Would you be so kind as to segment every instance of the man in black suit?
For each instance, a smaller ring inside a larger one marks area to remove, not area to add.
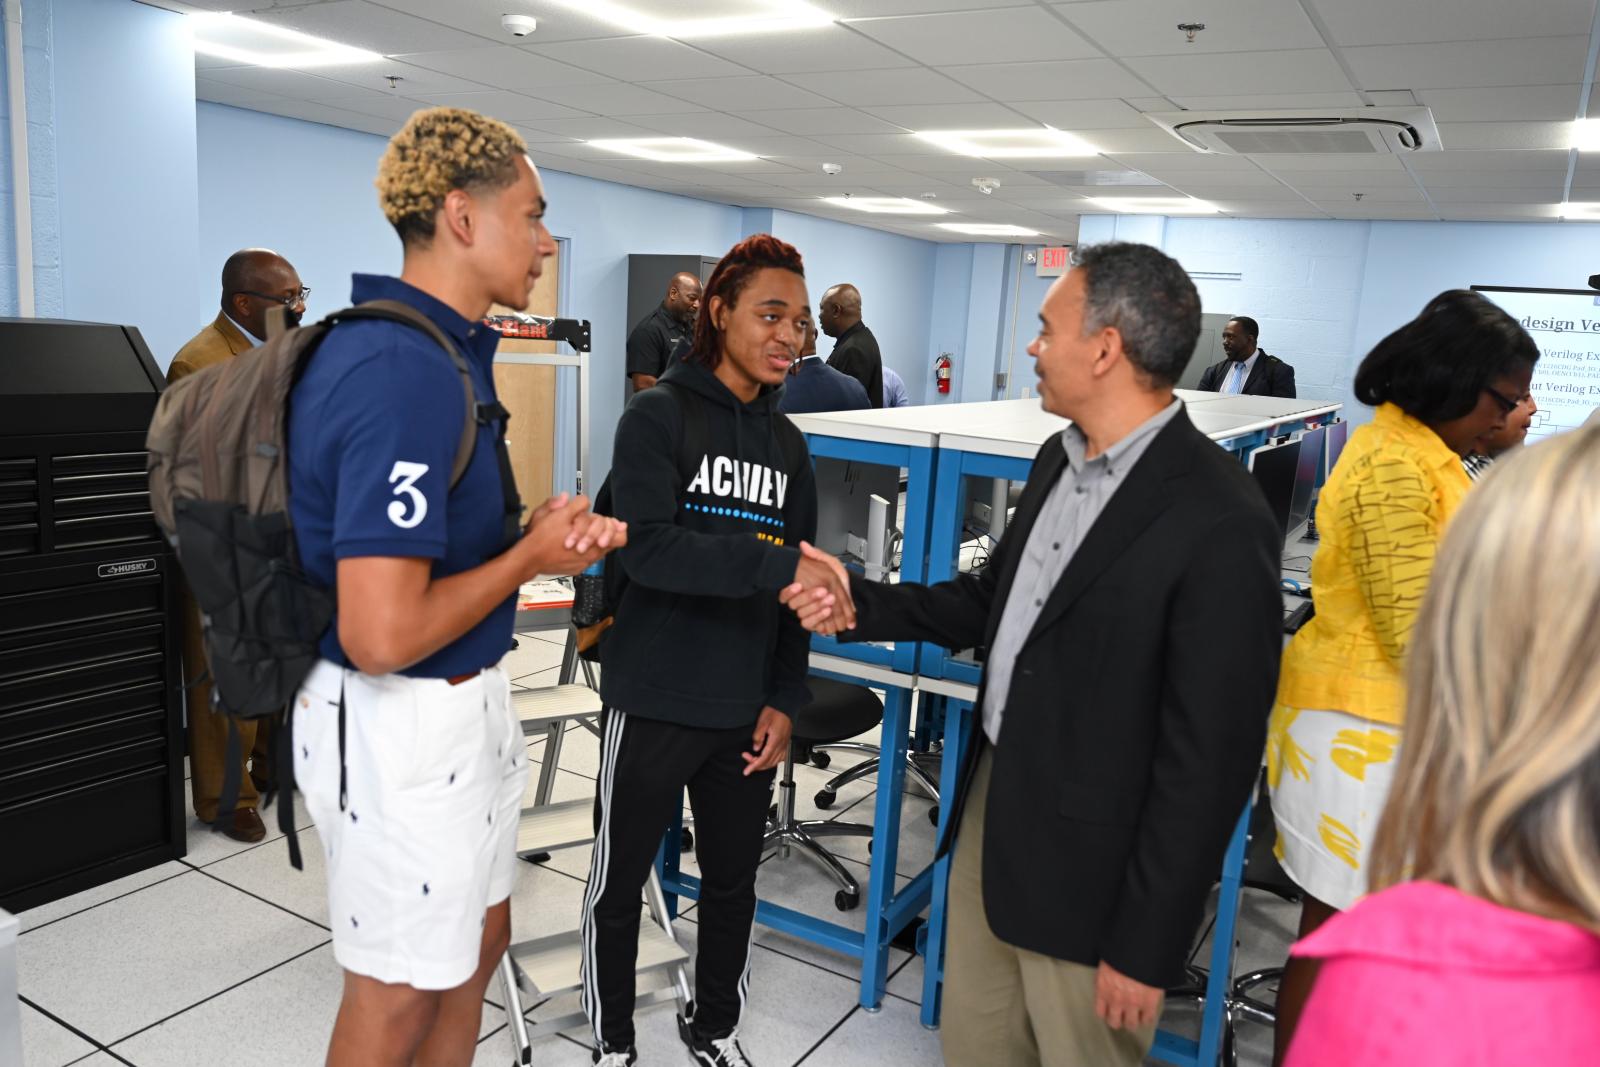
[[[1222,333],[1222,342],[1226,358],[1203,371],[1198,390],[1226,393],[1292,398],[1296,396],[1295,376],[1292,366],[1258,348],[1259,326],[1253,318],[1241,316],[1229,320]]]
[[[881,352],[875,337],[862,321],[862,298],[855,285],[841,284],[829,288],[821,299],[819,321],[824,333],[835,339],[834,348],[827,361],[828,365],[856,379],[866,390],[870,408],[883,407],[883,381]]]
[[[823,362],[816,352],[817,329],[808,314],[800,354],[792,366],[779,399],[779,410],[783,415],[867,409],[869,405],[865,389],[858,381]]]
[[[942,1032],[946,1062],[955,1067],[1041,1064],[1138,1065],[1151,1047],[1164,989],[1178,982],[1228,841],[1257,777],[1280,655],[1279,528],[1243,465],[1196,430],[1171,392],[1198,336],[1200,308],[1195,288],[1179,264],[1150,246],[1111,243],[1081,249],[1077,265],[1046,295],[1032,346],[1043,407],[1074,422],[1041,448],[1011,525],[984,570],[933,586],[876,584],[851,576],[855,640],[918,640],[989,651],[977,705],[982,719],[951,813],[953,843]],[[828,634],[840,628],[828,597],[791,588],[782,595],[809,628]]]

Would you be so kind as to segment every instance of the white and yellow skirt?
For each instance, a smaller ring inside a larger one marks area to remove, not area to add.
[[[1298,709],[1280,705],[1275,706],[1270,721],[1267,748],[1268,781],[1278,837],[1275,853],[1288,876],[1309,895],[1339,910],[1346,910],[1367,892],[1367,856],[1390,790],[1401,738],[1400,728],[1338,711]]]

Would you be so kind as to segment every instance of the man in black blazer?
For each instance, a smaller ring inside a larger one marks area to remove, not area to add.
[[[1226,358],[1208,367],[1203,373],[1198,386],[1198,390],[1240,394],[1294,398],[1296,394],[1295,375],[1292,366],[1258,348],[1259,326],[1253,318],[1241,315],[1226,322],[1222,335],[1222,342]]]
[[[827,362],[829,366],[854,378],[862,384],[867,394],[870,408],[883,407],[883,380],[881,351],[873,333],[862,321],[862,301],[860,291],[853,285],[846,283],[830,287],[824,294],[820,303],[819,321],[824,333],[836,340]]]
[[[955,1067],[1139,1064],[1151,1046],[1164,989],[1178,982],[1232,830],[1256,781],[1277,677],[1281,641],[1280,530],[1243,465],[1196,430],[1171,391],[1199,335],[1199,296],[1179,264],[1149,246],[1113,243],[1081,249],[1078,264],[1045,296],[1039,335],[1031,346],[1044,408],[1075,421],[1041,448],[1011,525],[983,571],[931,586],[850,581],[858,623],[846,639],[924,641],[989,651],[977,705],[983,724],[962,773],[949,824],[954,828],[942,1032],[946,1062]],[[837,632],[829,600],[791,588],[782,595],[810,629]]]

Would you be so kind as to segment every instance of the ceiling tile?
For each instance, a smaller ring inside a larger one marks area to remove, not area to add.
[[[1165,170],[1227,173],[1238,172],[1260,172],[1255,163],[1248,157],[1191,151],[1186,155],[1175,155],[1168,153],[1145,154],[1137,153],[1117,153],[1115,157],[1118,162],[1130,168],[1158,175]]]
[[[703,110],[699,105],[643,87],[619,82],[610,84],[542,88],[534,92],[539,98],[594,113],[617,115],[640,115],[682,113]]]
[[[909,130],[960,130],[1016,128],[1031,128],[1036,124],[1005,105],[989,102],[976,102],[961,104],[903,105],[880,107],[864,107],[864,111]]]
[[[255,110],[270,111],[274,104],[284,102],[287,98],[280,95],[197,77],[195,90],[197,99],[215,103]]]
[[[861,155],[886,156],[920,156],[929,154],[931,147],[928,143],[908,133],[897,132],[878,134],[844,134],[840,135],[818,134],[815,139],[830,147]]]
[[[942,68],[944,73],[992,98],[1003,101],[1048,99],[1063,100],[1112,98],[1151,95],[1151,87],[1123,67],[1109,59],[1087,59],[1071,61],[1011,63],[950,66]]]
[[[1455,187],[1498,188],[1543,187],[1558,193],[1564,184],[1565,172],[1560,170],[1530,171],[1515,170],[1495,171],[1431,170],[1420,174],[1428,189]]]
[[[392,93],[386,93],[373,90],[356,90],[352,87],[345,87],[343,92],[318,100],[327,105],[372,116],[378,116],[403,122],[417,111],[433,106],[433,102],[415,100]]]
[[[765,157],[795,168],[815,180],[824,184],[832,180],[820,170],[824,163],[837,163],[845,169],[839,177],[847,181],[866,180],[872,175],[899,172],[903,169],[891,162],[839,152],[805,155],[780,154],[768,151],[759,151],[752,141],[742,139],[737,146],[747,151],[753,151]]]
[[[527,0],[373,0],[383,6],[446,24],[498,42],[530,44],[582,39],[630,36],[634,34],[599,18],[574,9],[547,3],[531,3]],[[513,38],[500,24],[502,13],[534,14],[539,22],[535,34],[521,39]]]
[[[501,88],[516,90],[545,87],[608,83],[613,79],[518,48],[507,46],[491,46],[483,48],[415,53],[397,57],[414,65]]]
[[[1306,198],[1294,189],[1282,185],[1262,186],[1235,186],[1198,184],[1178,181],[1168,183],[1176,190],[1186,195],[1211,202],[1252,200],[1264,202],[1286,202],[1291,201],[1304,202]]]
[[[683,114],[644,116],[618,116],[623,119],[669,135],[717,140],[735,137],[769,138],[779,131],[735,115],[706,111]]]
[[[1325,43],[1298,3],[1285,3],[1280,0],[1212,0],[1194,9],[1206,26],[1191,44],[1176,26],[1179,21],[1191,21],[1169,0],[1104,0],[1059,6],[1056,10],[1109,54],[1120,57],[1177,54],[1320,48]]]
[[[1439,123],[1438,127],[1441,143],[1447,152],[1454,150],[1564,150],[1570,146],[1572,123],[1568,121],[1557,121]]]
[[[1126,61],[1129,67],[1165,95],[1174,96],[1193,94],[1214,95],[1301,93],[1347,90],[1352,87],[1331,51],[1324,49],[1301,49],[1262,53],[1238,54],[1184,54],[1171,56],[1131,58]]]
[[[1572,121],[1582,99],[1582,87],[1576,84],[1554,85],[1450,89],[1426,89],[1418,92],[1421,103],[1429,107],[1438,123],[1513,121]]]
[[[1164,130],[1151,125],[1146,127],[1133,129],[1111,129],[1088,131],[1086,136],[1103,154],[1144,153],[1171,153],[1178,156],[1187,157],[1195,151],[1188,145]]]
[[[1361,96],[1353,90],[1315,93],[1280,93],[1225,95],[1174,95],[1173,102],[1183,109],[1201,111],[1322,108],[1357,108],[1365,106]]]
[[[1561,189],[1542,184],[1517,188],[1501,188],[1429,187],[1429,195],[1435,204],[1458,203],[1490,204],[1495,203],[1558,203],[1561,198]]]
[[[1417,183],[1403,168],[1392,170],[1345,170],[1333,169],[1338,163],[1328,162],[1324,156],[1324,166],[1313,170],[1277,170],[1273,172],[1284,181],[1295,187],[1308,186],[1331,187],[1351,191],[1365,191],[1376,187],[1414,189]]]
[[[1499,170],[1556,171],[1565,174],[1569,160],[1569,151],[1451,151],[1414,153],[1406,159],[1407,164],[1421,174],[1436,170],[1493,171]]]
[[[773,77],[754,75],[738,77],[651,81],[649,88],[711,108],[741,112],[766,109],[795,109],[830,106],[831,100]]]
[[[1320,203],[1335,203],[1348,202],[1353,205],[1359,203],[1424,203],[1423,193],[1414,186],[1402,187],[1369,187],[1358,184],[1346,187],[1328,183],[1320,183],[1297,187],[1296,191],[1305,198]],[[1356,201],[1354,197],[1355,192],[1362,193],[1362,200]]]
[[[1357,204],[1341,202],[1328,202],[1315,205],[1339,218],[1352,219],[1433,220],[1437,218],[1436,212],[1425,204],[1414,205],[1406,204],[1364,202]]]
[[[1450,203],[1438,205],[1440,216],[1446,220],[1489,221],[1556,220],[1557,208],[1550,204],[1464,204]]]
[[[481,81],[468,79],[428,69],[392,58],[388,58],[380,63],[343,64],[317,67],[314,72],[319,77],[363,88],[389,91],[389,76],[396,77],[395,90],[405,95],[417,96],[428,92],[463,92],[479,90],[488,87]]]
[[[937,72],[924,68],[878,71],[852,71],[787,75],[784,80],[843,104],[854,106],[944,103],[964,102],[981,99],[976,93]]]
[[[1122,100],[1112,99],[1080,99],[1076,100],[1036,100],[1008,103],[1009,107],[1032,119],[1065,131],[1082,131],[1106,128],[1132,128],[1143,122],[1140,111]],[[1164,107],[1171,108],[1163,101]]]
[[[819,163],[825,159],[840,161],[856,158],[840,154],[822,143],[812,139],[768,131],[761,135],[740,135],[740,147],[766,157],[786,159],[790,157],[805,159],[815,158]]]
[[[432,105],[464,108],[480,112],[514,125],[544,120],[579,118],[585,116],[583,111],[547,101],[504,90],[488,90],[478,92],[451,94],[429,94],[425,99]]]
[[[1531,3],[1509,3],[1504,0],[1449,0],[1445,3],[1401,2],[1390,0],[1308,0],[1338,45],[1373,45],[1571,35],[1587,39],[1594,14],[1594,0],[1537,0]]]
[[[1345,48],[1341,51],[1360,87],[1373,89],[1408,88],[1412,90],[1565,84],[1582,81],[1588,44],[1586,33],[1583,37],[1552,37]]]
[[[884,47],[848,26],[836,25],[797,33],[767,34],[708,39],[696,42],[698,47],[727,60],[769,74],[804,73],[845,70],[886,69],[917,66],[917,62]]]
[[[557,45],[527,47],[526,52],[546,56],[617,79],[636,82],[661,80],[746,75],[752,71],[679,42],[657,37],[637,36],[606,40],[569,42]]]
[[[887,162],[900,166],[914,173],[925,174],[964,174],[969,176],[994,175],[1003,181],[1011,178],[1011,169],[995,162],[952,154],[926,155],[893,154],[880,157]]]
[[[561,118],[520,124],[538,131],[583,140],[636,138],[658,136],[658,131],[605,116]],[[601,153],[596,149],[596,158],[625,158],[612,153]]]
[[[791,109],[764,111],[760,113],[761,122],[783,132],[801,135],[832,134],[842,135],[876,133],[898,133],[902,130],[896,125],[854,109],[839,107],[810,109]]]
[[[1030,6],[994,10],[862,20],[850,23],[850,27],[925,64],[937,66],[981,62],[1014,62],[1101,57],[1100,51],[1043,8]]]
[[[255,20],[306,33],[339,43],[387,55],[437,49],[482,47],[493,42],[453,27],[449,20],[448,8],[439,8],[440,21],[430,21],[361,0],[337,0],[332,2],[254,12],[249,17]]]
[[[1148,173],[1171,185],[1201,185],[1205,184],[1238,188],[1247,187],[1281,187],[1281,182],[1271,174],[1258,170],[1224,172],[1205,170],[1177,169],[1177,162],[1169,166],[1154,166]]]
[[[209,70],[205,76],[207,81],[299,99],[314,100],[337,94],[348,94],[351,88],[348,84],[331,80],[296,70],[252,66]]]

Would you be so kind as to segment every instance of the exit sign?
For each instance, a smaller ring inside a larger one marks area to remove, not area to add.
[[[1036,267],[1036,277],[1056,277],[1064,275],[1069,270],[1072,246],[1060,246],[1058,247],[1043,247],[1039,249]]]

